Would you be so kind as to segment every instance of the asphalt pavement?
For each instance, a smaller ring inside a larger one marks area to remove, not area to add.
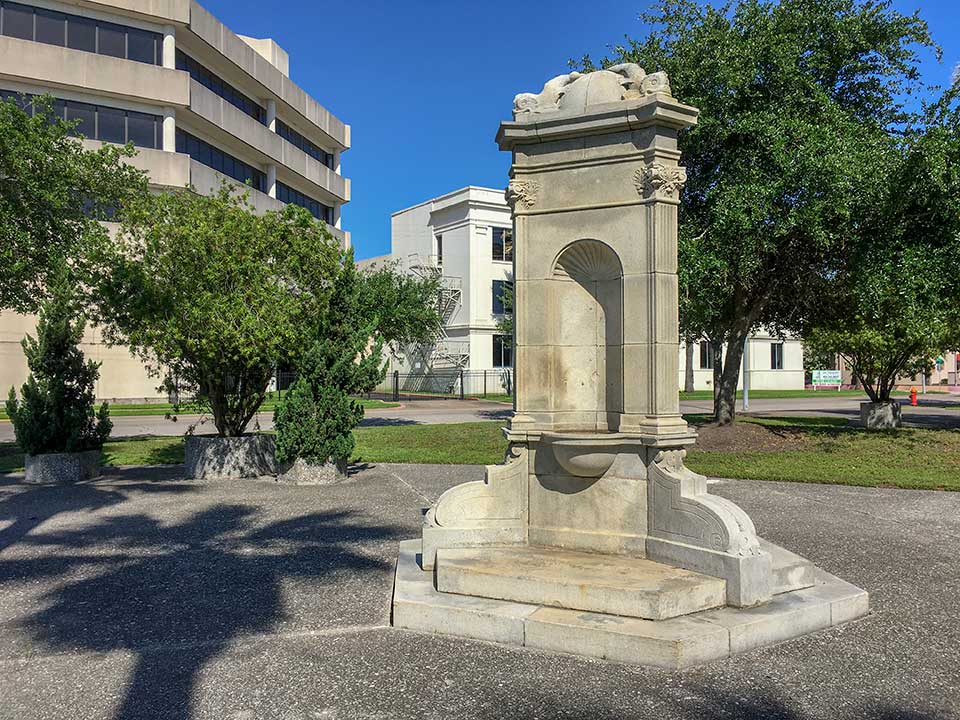
[[[740,503],[753,517],[761,534],[872,593],[872,613],[863,620],[686,671],[653,670],[453,638],[398,631],[389,627],[392,576],[399,540],[418,536],[421,509],[451,485],[483,477],[479,467],[384,465],[362,468],[342,485],[307,488],[254,480],[210,483],[185,481],[180,467],[117,470],[104,479],[67,488],[19,485],[19,476],[0,476],[0,720],[90,720],[156,718],[179,720],[533,719],[782,720],[943,720],[960,717],[960,494],[740,481],[713,484],[711,491]]]

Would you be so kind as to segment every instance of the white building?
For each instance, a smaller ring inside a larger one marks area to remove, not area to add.
[[[445,335],[423,353],[411,352],[395,369],[405,375],[444,378],[434,389],[450,391],[462,368],[467,394],[481,393],[484,380],[489,393],[502,391],[495,384],[509,385],[512,362],[509,340],[497,329],[505,309],[500,301],[505,284],[512,281],[512,218],[502,190],[469,186],[392,214],[391,254],[359,262],[362,266],[393,260],[412,272],[441,274],[444,283]],[[802,346],[798,339],[778,339],[760,332],[749,340],[750,386],[755,389],[802,389],[804,385]],[[705,341],[696,348],[694,356],[695,387],[699,390],[712,389],[713,354]],[[684,388],[685,348],[680,345],[679,388]]]
[[[341,206],[350,200],[350,181],[340,174],[340,154],[350,147],[350,128],[300,88],[290,77],[288,55],[275,41],[237,35],[193,0],[36,0],[0,3],[0,98],[13,98],[31,108],[30,95],[49,94],[55,98],[54,111],[67,120],[76,120],[88,149],[107,143],[132,143],[139,153],[129,162],[147,172],[153,189],[193,187],[202,194],[218,188],[222,180],[249,185],[250,200],[257,212],[281,208],[288,203],[299,204],[327,223],[333,234],[348,246],[350,236],[340,228]],[[85,355],[103,363],[96,393],[99,399],[132,399],[156,398],[158,381],[125,348],[105,346],[98,328],[88,326],[82,345]],[[35,332],[35,318],[5,311],[0,317],[0,391],[22,384],[28,372],[20,344],[24,334]]]
[[[756,390],[770,390],[803,389],[805,381],[802,341],[789,337],[781,338],[764,331],[759,331],[749,338],[746,351],[749,387]],[[716,354],[707,341],[701,340],[695,345],[693,361],[695,390],[713,390],[713,370]],[[685,386],[686,346],[682,341],[679,349],[680,357],[679,386],[682,390]],[[743,387],[743,365],[741,364],[738,386]]]

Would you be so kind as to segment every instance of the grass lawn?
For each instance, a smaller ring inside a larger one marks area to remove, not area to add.
[[[861,397],[867,399],[866,393],[861,390],[830,390],[826,389],[816,390],[750,390],[750,397],[754,399],[777,399],[810,398]],[[701,390],[703,391],[686,392],[680,391],[680,400],[713,400],[713,390]],[[926,394],[948,394],[944,391],[928,389]],[[895,391],[891,394],[898,396],[906,396],[910,393],[904,391]],[[742,398],[742,391],[737,391],[737,399]]]
[[[836,418],[742,418],[732,432],[734,439],[726,449],[710,428],[702,429],[702,447],[691,449],[686,461],[697,472],[715,477],[960,491],[960,430],[905,429],[891,432],[871,432],[847,426],[844,420]],[[356,430],[357,446],[352,460],[375,463],[496,464],[502,461],[507,444],[500,432],[502,422],[480,422],[448,425],[409,425],[364,427]],[[183,437],[116,440],[104,446],[105,465],[171,464],[183,461]],[[22,469],[22,454],[13,443],[0,444],[0,473]],[[695,425],[709,420],[704,416],[689,416],[688,420]]]

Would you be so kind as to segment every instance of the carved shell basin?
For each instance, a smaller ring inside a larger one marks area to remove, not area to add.
[[[599,478],[607,472],[618,454],[623,443],[623,438],[615,436],[605,437],[599,434],[577,434],[543,433],[544,438],[549,442],[556,459],[563,469],[574,476],[585,478]]]

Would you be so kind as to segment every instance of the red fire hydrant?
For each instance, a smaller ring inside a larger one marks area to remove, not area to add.
[[[917,392],[917,388],[912,386],[910,393],[910,402],[911,406],[918,406]]]

